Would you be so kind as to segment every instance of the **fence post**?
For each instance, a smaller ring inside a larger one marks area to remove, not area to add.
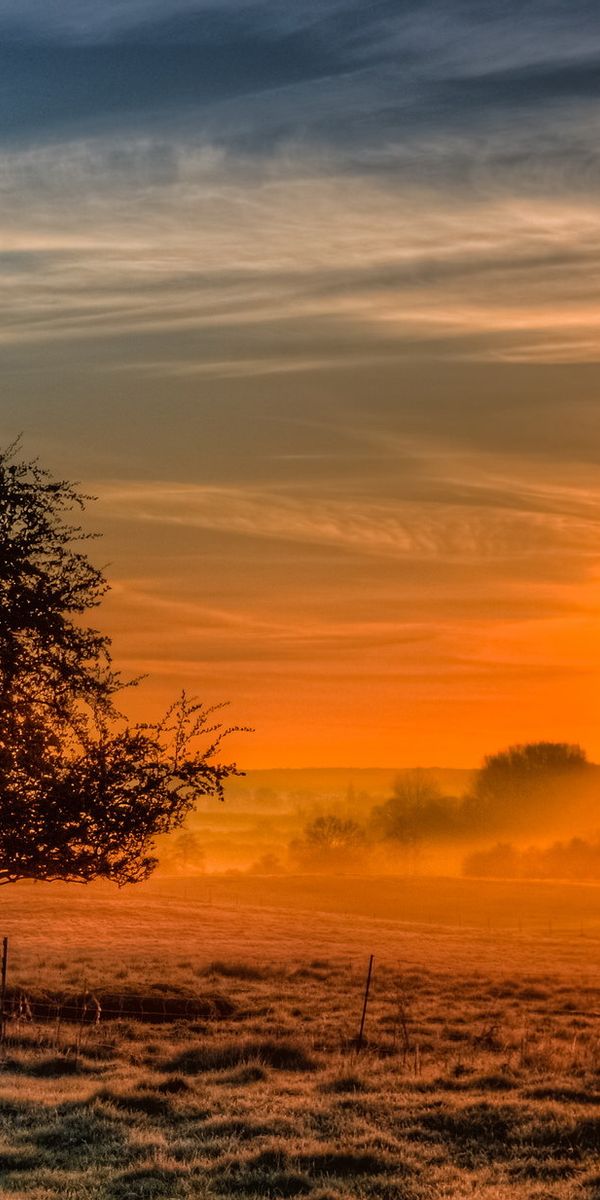
[[[8,936],[3,936],[0,990],[0,1044],[4,1044],[6,1028],[6,1018],[5,1007],[6,997],[7,975],[8,951]]]
[[[361,1019],[359,1033],[357,1041],[357,1052],[362,1049],[365,1022],[372,974],[374,956],[372,953],[370,957],[366,983],[364,999]]]

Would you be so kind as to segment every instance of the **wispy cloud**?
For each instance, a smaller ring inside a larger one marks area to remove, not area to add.
[[[356,362],[410,356],[508,362],[597,361],[599,352],[595,276],[600,254],[596,199],[600,175],[596,95],[600,33],[593,5],[534,2],[517,10],[513,4],[497,10],[435,0],[367,6],[348,0],[275,5],[250,0],[177,0],[168,12],[153,0],[86,6],[63,0],[49,11],[36,0],[24,0],[16,23],[13,5],[0,2],[0,33],[4,28],[5,143],[0,175],[3,306],[0,348],[71,344],[93,366],[93,342],[103,344],[96,361],[146,369],[147,346],[136,356],[134,339],[163,339],[153,359],[175,376],[195,372],[223,377],[336,369],[352,346]]]
[[[271,539],[329,546],[353,553],[418,561],[480,562],[509,559],[529,562],[535,575],[535,559],[547,557],[595,560],[600,521],[600,492],[589,493],[567,488],[522,486],[498,479],[494,484],[467,491],[463,480],[457,488],[448,479],[443,500],[423,499],[417,504],[400,494],[386,502],[359,501],[349,496],[316,498],[297,488],[214,487],[199,485],[139,484],[99,485],[103,509],[113,517],[234,534],[251,539]]]
[[[594,275],[600,252],[596,207],[585,197],[534,199],[526,196],[448,195],[369,177],[324,173],[318,160],[282,160],[254,179],[210,146],[196,152],[173,148],[162,158],[158,148],[145,142],[122,145],[122,161],[114,144],[75,143],[60,151],[30,150],[6,156],[0,172],[3,298],[1,345],[112,339],[114,362],[137,363],[121,340],[129,334],[161,334],[167,339],[186,332],[211,334],[182,359],[180,344],[172,355],[172,370],[243,375],[284,369],[335,365],[351,341],[359,361],[410,353],[421,343],[429,354],[520,361],[566,358],[591,360],[600,341]],[[270,353],[248,355],[243,342],[248,326],[271,347]],[[165,371],[169,354],[159,359]],[[31,195],[23,216],[24,195]]]

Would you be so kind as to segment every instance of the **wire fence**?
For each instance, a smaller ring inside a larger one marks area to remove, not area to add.
[[[35,996],[21,989],[7,989],[2,1014],[5,1035],[11,1025],[29,1023],[64,1021],[79,1024],[98,1024],[102,1021],[135,1020],[151,1023],[163,1023],[181,1020],[201,1020],[222,1019],[232,1015],[233,1008],[224,998],[205,996],[196,998],[175,996],[158,997],[132,993],[118,995],[87,991],[79,995],[72,994]]]
[[[166,1023],[180,1021],[207,1021],[223,1019],[233,1016],[237,1009],[235,1004],[223,994],[213,991],[194,996],[148,994],[140,991],[119,992],[88,988],[85,983],[78,992],[59,992],[43,989],[35,993],[21,986],[11,986],[9,980],[9,940],[5,936],[2,941],[2,954],[0,968],[0,1044],[5,1043],[16,1028],[40,1024],[73,1024],[79,1026],[88,1026],[113,1021],[132,1020],[151,1023]]]

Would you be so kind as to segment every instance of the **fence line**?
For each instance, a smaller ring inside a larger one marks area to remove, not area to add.
[[[214,1000],[210,997],[186,998],[175,996],[166,997],[162,1003],[155,997],[146,999],[133,992],[117,997],[111,996],[108,1005],[101,994],[89,992],[76,997],[42,999],[20,989],[7,989],[3,1013],[5,1037],[9,1024],[54,1022],[58,1019],[73,1023],[97,1024],[105,1020],[132,1020],[166,1022],[188,1019],[225,1019],[232,1016],[235,1010],[234,1006]]]

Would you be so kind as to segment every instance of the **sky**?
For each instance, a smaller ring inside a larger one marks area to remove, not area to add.
[[[599,457],[600,269],[600,14],[593,0],[292,0],[52,0],[0,0],[0,436],[5,444],[22,431],[24,451],[98,497],[87,519],[104,537],[93,549],[113,587],[96,620],[113,639],[115,659],[125,672],[148,678],[127,700],[133,717],[155,716],[182,687],[210,702],[230,700],[230,720],[255,727],[238,745],[242,765],[473,765],[504,744],[537,739],[577,741],[600,759],[597,695],[600,681]]]

